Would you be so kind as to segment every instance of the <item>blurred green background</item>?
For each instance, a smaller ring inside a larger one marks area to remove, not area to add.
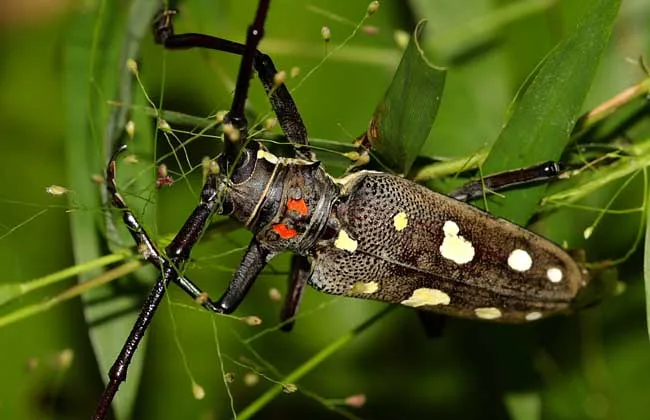
[[[641,251],[619,267],[619,278],[628,285],[624,293],[578,314],[523,326],[504,326],[451,319],[440,339],[427,339],[413,311],[398,307],[333,354],[297,383],[297,392],[281,394],[257,414],[257,418],[415,418],[552,419],[648,419],[650,356],[645,318]],[[300,75],[287,85],[300,87],[293,94],[312,137],[349,142],[364,130],[402,55],[394,39],[396,29],[410,33],[419,19],[429,19],[424,41],[433,62],[449,67],[445,95],[430,138],[422,154],[429,157],[469,157],[497,137],[517,90],[549,50],[576,26],[592,0],[534,1],[481,0],[385,2],[362,30],[307,78],[303,77],[348,36],[364,15],[367,1],[273,1],[261,50],[273,57],[279,70],[300,67]],[[75,265],[70,217],[83,219],[89,231],[103,232],[103,208],[89,175],[103,171],[106,122],[117,98],[120,55],[132,2],[56,1],[5,1],[0,7],[0,113],[3,176],[0,182],[0,284],[21,283]],[[265,271],[236,315],[257,315],[264,321],[260,327],[203,313],[174,288],[160,310],[136,365],[122,396],[124,414],[132,397],[134,419],[223,419],[244,408],[274,384],[264,377],[250,385],[251,367],[277,381],[291,371],[384,308],[383,304],[328,296],[307,290],[298,324],[290,335],[277,331],[279,304],[268,297],[272,287],[284,292],[288,258],[282,256]],[[0,328],[0,419],[89,419],[102,388],[107,365],[126,337],[134,303],[146,295],[152,272],[144,271],[93,292],[106,308],[127,308],[116,316],[87,323],[81,299],[71,299],[42,313]],[[224,54],[195,51],[163,53],[146,31],[139,62],[144,90],[156,105],[204,118],[228,106],[239,59]],[[650,3],[644,0],[625,0],[583,110],[588,110],[646,77],[634,60],[650,51]],[[147,226],[157,240],[169,239],[195,204],[200,184],[200,168],[183,179],[183,174],[219,150],[217,139],[196,140],[167,162],[177,183],[159,193],[158,206],[145,205]],[[589,260],[617,259],[631,249],[641,225],[639,213],[606,217],[587,241],[580,236],[597,215],[592,212],[564,209],[541,227],[557,240],[567,239],[573,248],[585,248]],[[256,1],[189,0],[182,3],[176,29],[242,40]],[[214,296],[222,293],[242,253],[222,254],[246,246],[251,234],[238,231],[215,235],[197,248],[188,275]],[[135,149],[144,171],[120,171],[120,186],[139,181],[144,186],[126,200],[155,199],[152,145],[160,158],[175,140],[161,135],[153,143],[153,121],[136,109],[129,115],[136,123]],[[0,307],[2,317],[68,290],[77,282],[74,277]],[[617,208],[637,208],[645,191],[638,176],[613,205]],[[261,116],[270,110],[259,84],[253,82],[250,106]],[[367,402],[360,408],[345,407],[345,397],[364,393]],[[604,194],[584,203],[603,208],[620,183]],[[334,173],[344,166],[331,152],[320,156]],[[44,192],[49,185],[63,185],[73,190],[61,198]],[[205,398],[197,401],[192,394],[192,377],[205,391]],[[96,242],[77,242],[77,253],[92,252]],[[319,35],[324,24],[332,30],[332,40],[327,46]],[[100,256],[120,245],[99,243]],[[229,373],[231,402],[224,386],[223,371]],[[635,132],[633,140],[648,139],[648,130]],[[118,326],[108,333],[100,327],[103,321]],[[136,101],[143,104],[142,88],[135,86]],[[89,333],[104,352],[94,352]],[[128,297],[120,302],[110,298],[113,294]]]

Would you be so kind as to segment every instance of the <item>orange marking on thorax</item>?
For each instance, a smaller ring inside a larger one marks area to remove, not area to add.
[[[288,227],[281,223],[280,224],[276,224],[272,226],[272,229],[283,239],[289,239],[294,237],[297,235],[297,231]]]
[[[304,199],[303,200],[302,198],[297,200],[293,199],[289,199],[287,203],[287,209],[295,211],[301,215],[306,216],[308,215],[308,207]]]

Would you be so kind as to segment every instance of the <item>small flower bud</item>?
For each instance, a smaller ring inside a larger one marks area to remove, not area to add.
[[[130,120],[126,123],[125,128],[125,130],[130,140],[133,140],[135,131],[135,125],[134,121]]]
[[[240,137],[240,133],[232,124],[228,123],[223,125],[223,131],[227,139],[232,142],[236,142],[239,141]]]
[[[277,87],[285,83],[286,79],[287,76],[286,71],[278,71],[273,77],[273,83],[275,87]]]
[[[167,122],[163,119],[159,119],[159,121],[158,128],[163,131],[166,132],[170,132],[172,131],[171,128]]]
[[[282,387],[283,392],[288,393],[292,393],[296,391],[297,391],[297,386],[294,384],[283,384]]]
[[[351,151],[343,154],[343,155],[352,161],[356,161],[360,158],[360,154],[356,151]]]
[[[221,110],[217,112],[215,118],[218,123],[222,123],[223,122],[226,115],[227,115],[227,111],[223,110]]]
[[[406,49],[407,46],[410,39],[410,35],[406,32],[402,30],[396,30],[393,35],[394,40],[397,45],[400,49]]]
[[[250,387],[254,386],[259,383],[259,375],[256,374],[252,372],[247,372],[244,377],[244,384]]]
[[[135,75],[139,74],[138,73],[138,66],[137,62],[133,59],[127,59],[126,64],[127,69],[133,73]]]
[[[364,34],[372,36],[375,36],[379,34],[379,28],[375,26],[368,25],[364,25],[361,29]]]
[[[130,154],[126,156],[125,156],[123,161],[128,164],[137,164],[139,161],[136,155],[134,154]]]
[[[366,398],[365,394],[355,394],[357,395],[352,395],[346,398],[345,401],[346,405],[350,406],[351,407],[359,408],[365,405],[366,399]]]
[[[377,12],[380,6],[379,1],[373,1],[368,5],[367,10],[367,16],[371,16]]]
[[[56,365],[60,370],[64,371],[68,369],[72,363],[74,359],[74,354],[73,350],[68,348],[60,352],[56,357],[56,362],[55,360]]]
[[[269,297],[272,301],[276,302],[280,301],[282,297],[281,294],[278,289],[274,288],[271,288],[269,291]]]
[[[173,178],[170,176],[168,174],[167,166],[163,163],[158,166],[157,171],[157,177],[155,185],[157,189],[159,189],[169,185],[173,184]]]
[[[208,300],[209,299],[209,295],[205,292],[203,292],[199,294],[195,299],[196,302],[201,305],[205,304]]]
[[[329,43],[331,39],[331,31],[329,27],[325,26],[324,25],[321,29],[321,36],[323,40],[327,43]]]
[[[51,195],[56,197],[64,195],[68,193],[69,191],[68,189],[62,186],[56,185],[52,185],[45,188],[46,192]]]
[[[202,400],[205,396],[205,391],[203,387],[198,384],[194,383],[192,385],[192,393],[195,399],[200,400]]]
[[[277,124],[277,118],[267,118],[264,122],[264,129],[268,131],[269,130],[273,129]]]

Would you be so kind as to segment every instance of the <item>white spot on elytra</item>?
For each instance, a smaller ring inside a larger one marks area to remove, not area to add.
[[[542,318],[542,313],[540,312],[531,312],[525,315],[525,320],[528,321],[533,321],[538,320]]]
[[[529,253],[524,250],[520,249],[514,249],[510,254],[508,258],[508,264],[512,269],[517,271],[524,272],[528,270],[532,267],[532,258]]]
[[[479,318],[488,320],[500,318],[502,315],[501,311],[497,308],[493,307],[483,307],[481,308],[476,308],[474,311],[476,316]]]
[[[408,217],[406,213],[404,212],[398,212],[393,218],[393,220],[394,226],[397,231],[401,231],[407,227],[408,223]]]
[[[358,245],[357,241],[351,238],[344,230],[340,230],[337,238],[334,243],[335,247],[340,249],[345,250],[352,252],[356,251]]]
[[[547,278],[553,283],[557,283],[561,282],[563,278],[563,274],[562,270],[556,267],[552,267],[547,270]]]
[[[273,154],[262,149],[257,150],[257,159],[264,159],[273,164],[277,164],[279,160],[278,157]]]
[[[475,254],[474,248],[471,242],[467,240],[462,236],[458,235],[460,229],[456,223],[448,220],[444,224],[443,228],[444,236],[443,242],[439,248],[441,255],[445,258],[453,261],[458,264],[464,264],[472,261]]]
[[[375,281],[366,282],[358,281],[354,283],[349,292],[352,293],[373,294],[379,290],[379,284]]]
[[[413,307],[419,307],[427,305],[447,305],[450,303],[450,299],[449,295],[440,290],[427,288],[419,288],[414,290],[411,297],[401,302],[401,304]]]

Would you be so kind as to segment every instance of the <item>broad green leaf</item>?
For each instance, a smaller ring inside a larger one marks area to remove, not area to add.
[[[104,154],[104,164],[120,142],[129,142],[129,153],[135,154],[141,162],[128,167],[121,166],[123,179],[135,181],[127,185],[126,193],[135,193],[129,195],[129,206],[146,226],[155,226],[155,195],[140,196],[142,191],[149,191],[155,180],[155,170],[150,166],[155,156],[155,142],[150,118],[141,112],[129,113],[126,107],[109,108],[110,114],[105,126],[103,142]],[[109,77],[116,77],[117,85],[108,94],[122,104],[133,104],[143,106],[147,104],[143,93],[127,63],[130,60],[139,60],[142,39],[150,32],[151,21],[161,4],[155,0],[137,0],[131,4],[121,40],[114,48],[120,54],[115,69]],[[101,319],[103,314],[120,314],[126,309],[138,309],[119,316],[114,316],[108,321],[94,327],[91,331],[95,352],[102,375],[106,374],[112,365],[135,321],[141,300],[139,296],[122,296],[97,305],[87,306],[87,315],[91,317],[91,311],[95,311],[95,316]],[[113,405],[117,419],[130,418],[135,405],[141,380],[146,344],[146,336],[138,348],[138,352],[129,367],[129,380],[121,386]],[[126,282],[133,283],[139,280],[145,280],[149,284],[159,274],[149,266],[147,270],[141,270],[125,277]],[[122,225],[121,214],[112,212],[112,218],[105,219],[108,226],[107,233],[111,232],[111,223]],[[125,125],[129,120],[135,124],[135,134],[132,140],[124,135]],[[123,228],[120,244],[132,245],[132,239]],[[115,248],[115,241],[120,240],[108,234],[107,241]],[[102,194],[106,192],[102,187]]]
[[[158,6],[156,0],[141,0],[132,3],[130,21],[125,26],[123,17],[112,3],[98,3],[96,8],[76,15],[71,23],[66,45],[65,66],[65,92],[68,115],[66,145],[69,184],[75,192],[74,199],[87,208],[101,208],[100,191],[104,192],[91,182],[91,176],[103,173],[107,157],[122,134],[128,107],[113,107],[106,104],[107,98],[123,104],[132,104],[133,77],[126,68],[126,59],[137,58],[140,41],[149,28],[149,23]],[[85,315],[91,328],[89,333],[103,379],[110,368],[135,321],[135,314],[129,311],[140,300],[132,297],[113,298],[112,289],[104,288],[95,289],[84,295]],[[81,264],[102,256],[103,231],[113,232],[109,218],[109,229],[98,229],[98,212],[71,212],[71,229],[76,263]],[[116,418],[128,418],[135,402],[142,365],[141,359],[136,358],[129,368],[129,381],[121,386],[114,406]],[[148,140],[136,143],[140,153],[151,153],[151,136],[147,120],[140,118],[139,129]],[[91,270],[78,277],[83,282],[100,275],[101,270]],[[151,175],[149,185],[153,185],[153,171],[148,171]],[[119,240],[112,235],[109,245]],[[137,276],[128,276],[127,281],[135,281]],[[147,182],[142,177],[139,182]]]
[[[505,396],[505,400],[504,402],[510,416],[508,417],[512,420],[537,420],[542,418],[541,412],[542,402],[540,394],[535,392],[531,392],[527,393],[509,393]]]
[[[555,4],[554,0],[526,0],[511,3],[495,9],[489,13],[475,18],[463,25],[450,28],[441,33],[431,37],[430,46],[445,62],[452,61],[474,54],[479,46],[494,42],[499,35],[499,32],[512,23],[520,21],[534,15],[546,12]],[[420,10],[432,7],[430,1],[413,0],[414,7]]]
[[[445,82],[446,70],[434,66],[428,62],[418,42],[418,37],[424,27],[423,21],[417,27],[406,49],[392,81],[384,97],[375,110],[367,134],[367,139],[380,161],[389,168],[403,174],[408,173],[428,136],[439,107]]]
[[[644,256],[643,275],[645,287],[646,316],[646,321],[649,339],[650,337],[650,223],[647,221],[650,220],[650,206],[648,206],[646,220],[646,230],[644,252]],[[646,194],[650,194],[650,191],[646,191]],[[646,196],[646,201],[648,198]]]
[[[508,169],[527,166],[559,158],[568,141],[599,62],[609,39],[613,23],[620,4],[618,0],[600,0],[593,3],[574,32],[554,48],[534,72],[534,76],[525,84],[526,90],[520,93],[509,118],[493,147],[483,167],[483,174],[495,173]],[[543,194],[544,186],[508,192],[507,199],[495,199],[490,208],[494,213],[520,224],[526,224]]]
[[[494,139],[499,132],[504,112],[511,98],[510,83],[511,74],[500,48],[487,48],[496,45],[497,37],[504,30],[494,31],[499,22],[508,22],[501,17],[503,8],[491,1],[481,0],[466,0],[458,3],[445,0],[409,0],[414,15],[428,20],[426,39],[423,43],[428,54],[435,62],[450,67],[445,84],[445,94],[435,122],[421,155],[431,158],[439,157],[464,159],[485,147],[488,139]],[[469,38],[464,34],[473,34]],[[486,46],[477,49],[477,45]]]

